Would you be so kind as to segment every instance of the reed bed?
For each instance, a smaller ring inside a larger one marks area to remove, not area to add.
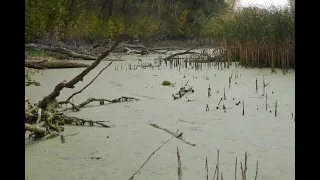
[[[215,47],[219,47],[220,51],[223,55],[224,61],[230,63],[233,61],[237,61],[246,67],[271,67],[273,72],[275,72],[275,68],[281,68],[284,74],[290,68],[295,68],[295,25],[294,12],[290,8],[282,9],[276,8],[274,7],[269,9],[256,7],[249,7],[236,10],[227,9],[218,16],[212,19],[203,30],[203,35],[210,36],[215,39]]]

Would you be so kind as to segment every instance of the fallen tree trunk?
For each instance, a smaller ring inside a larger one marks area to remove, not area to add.
[[[145,47],[147,46],[139,45],[123,44],[123,46],[126,46],[124,47],[129,49],[132,48],[137,49],[141,49],[140,53],[141,52],[145,52],[147,54],[149,51],[155,53],[163,54],[166,52],[160,52],[151,48]]]
[[[127,54],[134,53],[135,54],[139,54],[143,55],[148,54],[148,51],[144,50],[131,50],[130,48],[126,47],[123,48],[125,49]]]
[[[192,50],[198,47],[198,45],[184,52],[181,52],[173,54],[163,59],[165,61],[171,61],[173,57],[180,55],[191,54],[195,53],[193,52],[189,52]]]
[[[86,60],[95,60],[98,58],[93,56],[78,53],[67,49],[66,48],[54,47],[42,45],[32,44],[25,44],[25,47],[28,48],[43,49],[41,50],[55,52],[68,55],[69,56],[75,58],[80,58]]]
[[[25,67],[37,69],[51,69],[68,68],[76,68],[87,67],[90,65],[86,64],[77,62],[66,60],[59,60],[41,61],[41,62],[30,60],[26,60],[25,63]]]
[[[25,124],[25,130],[28,131],[36,133],[36,134],[41,136],[42,137],[46,135],[46,129],[42,127],[37,126],[26,123]]]

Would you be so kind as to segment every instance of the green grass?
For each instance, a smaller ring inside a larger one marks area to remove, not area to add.
[[[73,59],[71,58],[67,55],[66,55],[60,53],[50,52],[46,52],[42,50],[30,49],[26,48],[25,51],[25,56],[28,57],[52,57],[54,59],[62,60],[66,60]]]
[[[44,51],[40,50],[30,49],[25,49],[25,55],[28,57],[40,57],[47,56],[47,55]]]
[[[171,86],[172,84],[170,81],[166,80],[165,79],[162,83],[163,86]]]

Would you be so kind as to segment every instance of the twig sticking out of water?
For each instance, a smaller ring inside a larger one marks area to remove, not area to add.
[[[258,89],[257,78],[256,79],[256,93],[258,93]]]
[[[244,101],[242,101],[243,108],[243,112],[242,114],[244,117]]]
[[[266,95],[266,112],[267,110],[267,93]]]
[[[177,152],[178,166],[178,180],[182,180],[182,173],[181,164],[179,150],[177,146]]]
[[[221,171],[221,180],[223,180],[223,175]]]
[[[193,143],[188,142],[182,138],[182,133],[178,134],[180,135],[174,135],[176,134],[170,131],[155,124],[148,124],[154,127],[162,130],[165,131],[170,134],[173,135],[178,139],[189,145],[194,146],[196,146],[196,144],[191,144]]]
[[[241,168],[242,178],[242,180],[246,180],[247,165],[247,152],[245,152],[245,163],[244,168],[243,170],[242,163],[241,161],[240,163],[241,167],[240,165]]]
[[[263,95],[262,96],[266,95],[265,94],[265,87],[270,84],[268,83],[269,84],[265,84],[264,77],[263,75]]]
[[[257,160],[256,169],[255,180],[257,180],[258,172],[258,162]]]
[[[225,87],[224,88],[224,100],[226,100]]]
[[[209,111],[209,107],[207,103],[206,107],[206,111]]]
[[[219,100],[218,106],[219,106],[223,98],[221,96],[220,102]]]
[[[214,173],[213,178],[213,180],[215,180],[215,178],[217,170],[218,165],[216,164]]]
[[[165,142],[163,144],[150,154],[148,158],[138,170],[127,180],[133,180],[135,175],[140,171],[149,160],[155,153],[156,152],[159,150],[167,143],[172,139],[174,138],[172,137],[175,137],[179,130],[179,128],[174,135],[169,139]],[[180,160],[180,157],[179,158]]]
[[[206,175],[206,180],[208,180],[208,165],[207,156],[206,159],[205,167]]]
[[[212,96],[211,95],[211,90],[210,85],[209,83],[208,93],[208,97]]]
[[[236,157],[235,168],[235,180],[236,180],[237,168],[237,159]]]
[[[219,180],[219,150],[218,148],[217,157],[217,180]]]
[[[277,117],[277,101],[276,99],[275,108],[275,117]]]
[[[229,77],[229,89],[230,87],[231,81],[231,77]]]

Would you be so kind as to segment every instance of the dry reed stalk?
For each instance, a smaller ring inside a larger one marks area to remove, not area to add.
[[[235,168],[235,180],[236,180],[237,168],[237,159],[236,157]]]
[[[206,173],[206,180],[208,180],[208,165],[207,156],[206,159],[205,167]]]
[[[258,172],[258,162],[257,160],[256,169],[255,180],[257,180]]]
[[[179,150],[177,146],[177,151],[178,165],[178,172],[177,170],[178,174],[178,180],[182,180],[182,175],[181,164]]]

